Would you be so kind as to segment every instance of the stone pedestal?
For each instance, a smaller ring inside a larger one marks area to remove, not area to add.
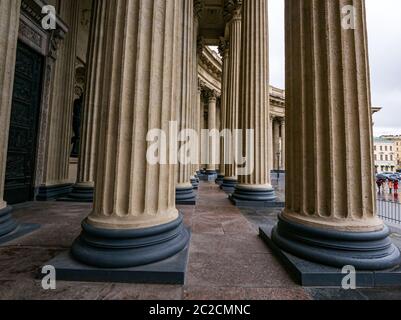
[[[240,87],[239,96],[240,96],[239,113],[239,128],[244,131],[249,130],[254,130],[254,149],[248,147],[248,141],[244,141],[243,145],[243,149],[254,154],[250,157],[253,164],[254,171],[249,175],[239,177],[239,182],[231,198],[232,202],[238,206],[256,206],[254,207],[266,206],[276,199],[274,190],[270,182],[270,170],[268,167],[268,116],[270,112],[269,99],[269,70],[268,47],[268,10],[267,1],[263,0],[244,0],[242,6],[242,25]]]
[[[363,0],[353,0],[356,21],[355,29],[346,29],[341,26],[342,17],[337,2],[329,0],[315,2],[301,0],[286,2],[286,97],[287,120],[286,207],[271,235],[272,242],[283,251],[305,260],[338,268],[350,265],[359,270],[382,270],[396,268],[401,262],[400,251],[391,243],[388,230],[376,214],[373,174],[372,129],[365,9]]]

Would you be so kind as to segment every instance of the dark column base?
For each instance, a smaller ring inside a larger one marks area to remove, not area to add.
[[[95,267],[86,265],[77,261],[67,252],[60,255],[46,264],[51,265],[55,267],[57,276],[57,280],[62,281],[97,282],[106,282],[152,284],[166,284],[183,285],[185,282],[185,277],[188,261],[189,243],[183,249],[173,256],[161,261],[141,266],[126,268],[112,269]],[[39,270],[38,277],[41,278],[43,277]]]
[[[79,237],[73,244],[71,249],[71,253],[74,258],[81,263],[99,268],[111,269],[124,268],[129,268],[146,265],[167,259],[175,255],[184,249],[188,244],[190,237],[188,230],[184,227],[182,214],[174,221],[167,224],[144,229],[130,230],[124,230],[120,229],[116,230],[96,228],[85,221],[82,224],[83,231]]]
[[[38,229],[41,226],[37,224],[20,224],[16,222],[13,218],[11,213],[13,208],[9,206],[0,211],[0,245],[4,244],[28,234]]]
[[[273,226],[268,225],[260,228],[260,236],[272,250],[275,255],[280,259],[287,270],[293,277],[296,282],[302,286],[309,287],[336,287],[341,288],[343,279],[347,275],[342,273],[342,268],[332,267],[302,259],[280,248],[272,239]],[[401,287],[401,267],[388,270],[376,271],[357,271],[356,276],[356,283],[357,287],[364,287],[368,288],[379,287]]]
[[[68,196],[71,193],[73,185],[71,184],[62,184],[64,185],[44,186],[43,186],[39,188],[39,192],[36,198],[37,201],[47,201],[56,200],[60,198]]]
[[[12,211],[12,207],[8,206],[7,207],[1,210],[0,211],[0,238],[11,233],[17,229],[18,225],[18,224],[13,218],[11,213]]]
[[[215,182],[217,184],[220,186],[222,185],[224,179],[224,175],[219,174],[216,179]]]
[[[384,270],[393,268],[401,265],[401,255],[399,250],[391,241],[389,237],[390,233],[387,225],[381,231],[371,232],[347,232],[315,228],[308,226],[292,222],[287,220],[281,215],[277,226],[273,229],[272,236],[273,242],[279,247],[287,252],[304,259],[333,267],[342,268],[347,265],[352,265],[358,270]]]
[[[195,205],[196,203],[196,195],[192,187],[188,187],[190,188],[176,188],[176,204],[183,205]]]
[[[238,207],[256,207],[260,208],[273,207],[282,207],[284,203],[277,202],[275,192],[273,188],[259,189],[248,188],[243,186],[237,185],[234,192],[230,197],[231,202]]]
[[[234,193],[235,189],[238,183],[238,180],[230,179],[223,179],[223,181],[220,187],[223,191],[229,194],[230,194]]]
[[[194,190],[197,190],[199,187],[199,179],[195,177],[196,178],[191,178],[191,181],[190,181],[192,185]]]
[[[215,181],[217,179],[218,175],[216,170],[208,170],[207,169],[206,174],[207,181]]]
[[[82,186],[78,184],[76,184],[75,186],[74,184],[72,191],[67,197],[57,199],[60,201],[71,202],[89,203],[93,202],[94,196],[94,188],[92,187]]]

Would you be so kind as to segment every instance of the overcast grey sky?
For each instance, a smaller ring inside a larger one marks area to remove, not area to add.
[[[369,47],[372,91],[372,102],[374,106],[379,106],[384,107],[382,111],[374,116],[375,128],[375,135],[388,134],[401,134],[401,0],[366,0],[368,20]],[[270,62],[271,84],[283,88],[284,86],[284,0],[269,0],[270,30]]]

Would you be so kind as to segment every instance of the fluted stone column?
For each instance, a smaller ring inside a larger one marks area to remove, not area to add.
[[[48,116],[45,120],[48,124],[46,135],[46,145],[45,150],[43,179],[37,196],[37,200],[44,201],[57,199],[67,195],[71,192],[72,186],[69,175],[69,163],[71,151],[72,124],[75,80],[75,67],[77,52],[77,41],[79,29],[80,14],[79,7],[79,0],[72,0],[70,1],[61,1],[59,11],[61,18],[65,21],[69,28],[68,32],[57,53],[57,59],[55,63],[54,80],[52,84],[52,89]]]
[[[273,157],[274,161],[273,170],[280,170],[281,155],[280,152],[280,125],[279,121],[276,117],[273,122]]]
[[[267,117],[268,125],[268,149],[268,163],[269,173],[272,173],[272,171],[274,167],[274,153],[273,148],[274,144],[273,133],[273,128],[274,118],[273,114],[269,114]]]
[[[202,151],[203,153],[202,146],[202,142],[201,135],[204,123],[204,108],[202,94],[202,86],[201,82],[198,77],[197,80],[197,101],[198,119],[197,123],[198,143],[199,150],[198,157],[199,168],[198,169],[198,173],[200,176],[203,163],[202,162]]]
[[[107,63],[104,52],[100,49],[105,45],[107,39],[102,35],[106,32],[104,22],[107,6],[102,0],[94,0],[92,7],[92,17],[88,48],[89,52],[85,95],[83,117],[81,125],[81,135],[80,152],[78,166],[78,173],[77,182],[68,198],[74,201],[85,202],[92,202],[94,194],[95,169],[97,158],[96,150],[99,132],[99,118],[101,110],[100,99],[103,89],[103,84],[101,76],[103,67]]]
[[[229,23],[229,44],[228,77],[227,92],[226,117],[227,129],[231,131],[232,137],[234,137],[234,130],[238,129],[239,123],[240,80],[241,48],[241,29],[242,22],[241,9],[241,5],[242,1],[228,2],[232,6],[226,7]],[[237,172],[236,168],[235,159],[236,148],[237,142],[232,139],[232,143],[227,146],[227,151],[225,169],[225,176],[221,188],[228,193],[233,193],[238,182]]]
[[[285,120],[283,117],[281,120],[281,170],[285,171],[285,166],[286,160],[285,162],[286,156],[286,134],[285,136],[286,126]]]
[[[99,103],[101,107],[100,119],[98,156],[101,160],[96,163],[95,198],[93,211],[83,223],[83,231],[72,247],[72,256],[84,263],[98,267],[113,268],[122,268],[148,264],[168,258],[179,252],[187,245],[189,238],[187,230],[183,227],[182,218],[175,206],[175,165],[149,163],[147,157],[148,147],[156,141],[147,142],[147,135],[150,129],[161,129],[168,134],[170,121],[176,120],[176,104],[181,94],[179,77],[182,67],[183,0],[115,0],[101,2],[105,7],[101,22],[104,33],[102,38],[107,39],[108,45],[97,48],[107,62],[103,67],[99,76],[103,81],[103,89],[99,94]],[[176,138],[167,135],[167,144]]]
[[[14,231],[18,225],[11,215],[11,209],[4,200],[4,187],[7,159],[7,155],[9,131],[13,91],[14,76],[17,46],[18,32],[21,0],[14,1],[4,0],[0,0],[0,94],[0,184],[0,239],[4,236]]]
[[[341,22],[343,16],[340,9],[351,2],[326,0],[319,1],[303,0],[296,1],[286,0],[286,70],[287,144],[286,207],[272,236],[275,243],[286,251],[304,259],[341,268],[347,264],[361,270],[373,270],[388,269],[400,264],[400,252],[388,239],[389,231],[376,214],[373,175],[371,109],[365,9],[365,0],[353,0],[356,20],[355,29],[343,29]]]
[[[267,120],[270,111],[269,96],[268,21],[268,3],[264,0],[244,0],[242,6],[242,25],[241,54],[239,128],[243,130],[245,135],[245,130],[254,130],[254,146],[253,150],[249,151],[248,140],[244,139],[243,150],[247,150],[248,153],[253,151],[250,162],[253,162],[254,171],[248,175],[240,175],[239,182],[231,198],[234,203],[239,206],[265,206],[269,203],[275,200],[275,193],[270,181],[270,171],[268,167],[268,124]],[[253,164],[248,162],[248,167]]]
[[[220,110],[220,131],[227,129],[227,117],[226,119],[227,111],[227,106],[228,84],[229,62],[229,44],[227,40],[223,39],[220,42],[219,50],[222,57],[222,65],[223,63],[222,72],[222,90]],[[225,142],[223,138],[220,141],[220,148],[219,153],[220,151],[219,161],[220,159],[219,173],[215,183],[221,185],[225,176]]]
[[[208,108],[208,124],[209,134],[213,130],[217,130],[217,113],[216,115],[217,109],[216,105],[217,103],[217,93],[213,90],[207,90]],[[210,136],[208,146],[208,161],[206,173],[209,181],[213,181],[217,178],[216,163],[218,151],[216,145]]]
[[[191,108],[192,129],[199,134],[200,112],[200,108],[198,86],[198,41],[193,41],[192,50],[192,59],[193,63],[192,82],[191,87],[193,91],[193,95],[192,99]],[[193,40],[198,39],[199,33],[199,22],[202,15],[203,8],[203,4],[202,0],[194,0],[194,17]],[[200,169],[200,162],[199,160],[192,164],[192,170],[191,183],[194,189],[198,189],[200,180],[197,174]],[[200,148],[198,144],[198,155],[200,159]]]
[[[191,129],[192,121],[191,113],[192,105],[195,102],[193,98],[194,72],[194,58],[193,51],[196,46],[196,38],[194,38],[194,4],[193,0],[184,1],[184,27],[181,35],[183,40],[182,45],[182,63],[183,67],[182,72],[182,76],[180,84],[181,95],[177,107],[179,131],[187,129]],[[178,172],[176,190],[176,204],[193,205],[196,203],[196,198],[191,181],[192,169],[192,165],[188,163],[186,164],[179,161],[178,168]]]

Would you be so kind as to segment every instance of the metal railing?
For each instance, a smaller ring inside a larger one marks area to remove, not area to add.
[[[401,224],[401,203],[397,201],[377,200],[377,210],[379,217],[383,219],[385,221],[391,222],[392,223]]]

